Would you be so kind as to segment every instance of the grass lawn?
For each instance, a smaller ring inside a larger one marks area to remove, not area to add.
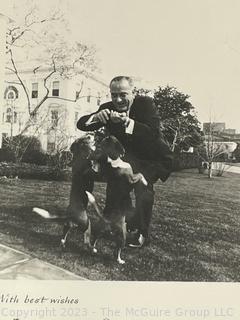
[[[173,174],[165,184],[158,183],[154,186],[156,193],[150,245],[141,249],[131,248],[126,248],[121,256],[127,261],[125,265],[119,265],[112,259],[112,250],[113,244],[106,239],[100,241],[98,254],[93,256],[83,244],[83,236],[74,231],[70,236],[66,251],[62,252],[59,247],[62,226],[42,219],[32,212],[32,207],[36,206],[63,213],[68,204],[70,184],[66,182],[52,182],[33,180],[19,180],[1,179],[0,184],[1,203],[0,208],[0,242],[30,254],[92,280],[122,280],[175,281],[240,281],[240,175],[225,172],[223,177],[215,177],[211,180],[195,171],[188,170]],[[105,185],[97,182],[94,193],[99,204],[103,206]],[[90,215],[95,216],[94,212],[90,210]]]

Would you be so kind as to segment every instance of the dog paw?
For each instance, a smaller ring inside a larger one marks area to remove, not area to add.
[[[136,239],[128,244],[129,247],[137,248],[141,248],[144,244],[146,239],[145,238],[141,233],[138,239]]]
[[[123,260],[120,258],[118,258],[117,261],[119,264],[125,264],[125,260]]]
[[[143,245],[145,241],[145,238],[141,233],[138,240],[140,245],[142,246]]]
[[[66,247],[66,241],[63,239],[61,239],[60,243],[60,247],[63,249],[67,248]]]

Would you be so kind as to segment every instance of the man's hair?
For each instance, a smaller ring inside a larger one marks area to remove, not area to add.
[[[131,88],[135,87],[134,86],[134,83],[132,78],[128,76],[116,76],[118,77],[114,77],[111,81],[110,84],[110,88],[113,82],[119,82],[123,80],[127,80]]]

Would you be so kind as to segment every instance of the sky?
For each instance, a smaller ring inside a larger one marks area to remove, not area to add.
[[[108,82],[115,76],[121,74],[130,75],[142,80],[143,86],[156,88],[160,86],[172,85],[180,91],[190,96],[190,100],[197,112],[198,117],[201,122],[213,121],[226,123],[226,128],[235,128],[240,133],[240,21],[239,17],[240,7],[240,0],[100,0],[60,0],[62,9],[65,13],[70,25],[70,31],[69,36],[97,46],[101,76]],[[41,3],[45,5],[56,2],[55,0],[42,0]]]

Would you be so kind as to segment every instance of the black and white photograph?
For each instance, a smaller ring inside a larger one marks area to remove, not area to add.
[[[168,283],[237,285],[240,280],[240,111],[240,24],[239,20],[240,2],[236,0],[169,0],[100,0],[8,0],[0,5],[0,88],[1,92],[0,123],[0,283],[35,280],[42,285],[41,280],[83,283],[128,283],[145,285],[152,283],[159,285]],[[105,309],[100,318],[88,317],[82,312],[74,315],[66,314],[58,318],[105,319],[175,319],[188,319],[205,318],[240,319],[240,312],[225,304],[225,309],[209,310],[159,310],[147,313],[131,311],[124,315]],[[0,305],[22,301],[18,295],[0,292]],[[79,304],[77,296],[71,299],[62,292],[58,292],[59,304]],[[2,311],[3,319],[26,319],[26,315]],[[34,298],[31,303],[50,302],[50,296],[46,296],[38,301]],[[41,314],[28,315],[28,319],[41,319]],[[31,301],[30,295],[24,295],[24,303]],[[137,294],[143,295],[141,288]]]

